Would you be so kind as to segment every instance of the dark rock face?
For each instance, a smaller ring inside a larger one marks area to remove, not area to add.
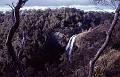
[[[46,41],[44,46],[43,47],[45,50],[46,54],[52,54],[50,55],[46,55],[46,56],[48,59],[48,61],[59,63],[59,60],[61,56],[64,52],[64,47],[63,47],[59,44],[59,40],[54,36],[54,33],[48,33]]]
[[[43,46],[42,47],[41,49],[40,47],[37,40],[35,41],[35,45],[33,47],[33,51],[31,52],[34,52],[30,54],[32,55],[31,58],[32,59],[28,59],[27,64],[27,65],[31,65],[33,67],[37,69],[35,70],[46,70],[45,65],[46,63],[47,65],[47,63],[51,65],[51,64],[56,63],[56,64],[60,64],[61,61],[59,60],[61,57],[61,56],[64,52],[64,47],[62,47],[59,43],[59,41],[54,34],[54,32],[51,32],[47,33],[45,42]]]

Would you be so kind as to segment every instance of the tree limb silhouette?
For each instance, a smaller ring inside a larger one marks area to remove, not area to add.
[[[110,40],[111,35],[114,28],[117,22],[120,10],[120,2],[115,12],[114,18],[110,27],[107,34],[105,41],[101,47],[98,51],[94,58],[92,58],[94,59],[90,61],[90,63],[89,76],[87,77],[92,77],[92,75],[94,71],[94,67],[95,63],[103,52],[107,46]]]
[[[13,13],[15,20],[14,25],[12,27],[9,32],[8,36],[7,37],[6,44],[8,51],[8,52],[12,59],[14,63],[14,64],[17,68],[18,76],[21,77],[27,77],[24,72],[24,69],[21,63],[16,55],[15,51],[12,45],[12,40],[15,33],[18,28],[20,23],[20,19],[19,12],[20,8],[29,0],[19,0],[17,4],[14,8],[14,13],[13,11],[14,15]]]

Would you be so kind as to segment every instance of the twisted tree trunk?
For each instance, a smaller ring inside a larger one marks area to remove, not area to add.
[[[15,19],[15,23],[14,24],[10,30],[8,36],[7,37],[6,44],[8,51],[8,52],[12,59],[14,63],[14,64],[17,68],[18,76],[21,77],[26,77],[26,75],[24,73],[24,68],[23,68],[21,63],[15,53],[14,49],[12,45],[12,39],[15,33],[19,26],[20,21],[19,23],[20,20],[19,11],[22,6],[28,1],[26,0],[19,0],[15,8],[14,9],[14,13],[13,11],[14,15],[13,13]]]
[[[114,28],[117,22],[120,10],[120,2],[115,12],[114,18],[110,27],[107,34],[106,39],[102,46],[101,47],[98,51],[94,58],[92,58],[94,59],[90,61],[90,63],[89,76],[87,77],[92,77],[92,75],[94,71],[94,67],[95,63],[100,56],[103,52],[107,46],[110,40],[111,35]]]

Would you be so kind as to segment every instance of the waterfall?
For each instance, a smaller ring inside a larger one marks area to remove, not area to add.
[[[75,39],[77,35],[73,35],[69,40],[67,45],[65,49],[65,52],[68,59],[70,62],[70,56],[72,52],[73,47],[75,40]]]

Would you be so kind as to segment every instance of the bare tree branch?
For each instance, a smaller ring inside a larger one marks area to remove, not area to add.
[[[15,14],[14,7],[15,9],[13,2],[12,5],[8,4],[5,5],[8,5],[12,10],[12,21],[14,24],[16,20],[15,16]]]
[[[24,72],[24,68],[23,68],[21,63],[15,53],[15,51],[12,45],[12,39],[15,33],[19,26],[20,22],[19,23],[20,19],[19,12],[20,8],[29,0],[19,0],[15,8],[14,7],[14,12],[13,12],[15,15],[15,22],[11,29],[10,29],[9,33],[7,37],[6,44],[8,51],[9,55],[11,56],[15,66],[17,67],[18,76],[21,77],[27,77]]]
[[[95,3],[94,4],[98,5],[97,4],[105,5],[109,5],[111,8],[116,9],[117,8],[117,4],[118,5],[120,0],[91,0]]]
[[[8,5],[13,11],[14,9],[13,4],[12,6],[9,4],[5,4]]]
[[[22,35],[21,46],[20,45],[21,49],[18,53],[17,56],[19,60],[21,60],[21,56],[22,56],[25,45],[26,35],[25,31],[24,29]]]
[[[92,77],[93,71],[94,71],[94,67],[95,63],[100,56],[103,52],[107,46],[110,40],[111,35],[114,28],[117,22],[120,10],[120,2],[115,12],[114,18],[110,27],[107,34],[106,39],[102,46],[101,47],[98,51],[94,58],[92,58],[94,59],[90,61],[90,65],[89,76],[87,77]]]

